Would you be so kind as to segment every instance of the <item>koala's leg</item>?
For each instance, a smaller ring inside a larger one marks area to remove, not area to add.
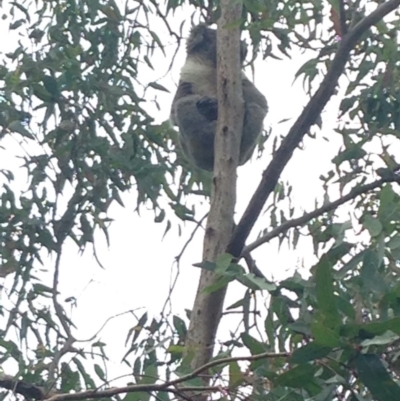
[[[245,105],[244,123],[241,144],[240,158],[239,165],[246,163],[250,158],[254,150],[257,143],[257,140],[263,129],[263,122],[268,110],[266,99],[250,81],[244,78],[242,85]]]
[[[203,100],[204,96],[195,95],[192,95],[181,98],[176,102],[174,110],[179,129],[182,148],[188,158],[194,162],[198,167],[207,170],[213,170],[214,154],[214,140],[216,125],[216,121],[212,121],[199,111],[197,104]]]
[[[258,138],[262,132],[263,126],[263,121],[267,112],[259,106],[259,105],[255,103],[251,103],[246,105],[245,109],[244,124],[243,133],[242,137],[241,144],[240,158],[239,165],[246,163],[250,158],[256,146]]]

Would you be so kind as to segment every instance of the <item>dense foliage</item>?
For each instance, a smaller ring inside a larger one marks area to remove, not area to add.
[[[17,160],[24,173],[0,164],[0,277],[12,278],[12,284],[4,289],[0,309],[0,366],[13,361],[18,365],[18,377],[28,384],[62,392],[113,388],[113,372],[107,368],[107,347],[95,337],[90,351],[83,351],[75,341],[75,327],[58,296],[58,275],[65,244],[72,240],[81,252],[95,242],[99,231],[108,238],[110,204],[123,204],[122,194],[134,188],[138,212],[142,206],[153,208],[156,223],[165,224],[165,230],[186,220],[200,220],[195,206],[210,190],[210,175],[190,168],[175,145],[176,133],[167,122],[157,121],[157,111],[170,106],[157,101],[167,89],[154,57],[162,57],[169,70],[187,29],[189,18],[214,20],[219,14],[218,1],[167,1],[40,0],[36,1],[0,2],[13,47],[0,56],[0,160]],[[214,263],[202,263],[201,268],[215,270],[221,278],[209,292],[234,280],[243,284],[244,293],[230,309],[239,312],[240,330],[224,339],[212,368],[213,382],[208,388],[189,368],[190,354],[183,358],[187,322],[176,315],[149,319],[145,312],[127,335],[127,349],[123,360],[131,375],[122,382],[134,383],[128,394],[104,393],[102,398],[122,398],[129,401],[159,398],[186,397],[185,386],[193,391],[254,400],[399,400],[400,287],[399,272],[400,244],[399,137],[400,117],[399,7],[371,24],[353,47],[335,95],[342,97],[337,125],[329,140],[341,142],[329,173],[320,175],[325,198],[316,200],[316,209],[303,214],[291,198],[291,184],[280,180],[264,209],[269,218],[257,241],[247,245],[242,254],[250,267],[252,251],[275,238],[296,248],[304,237],[312,241],[316,263],[309,266],[309,279],[297,273],[275,284],[222,256]],[[336,56],[350,31],[363,28],[363,22],[383,1],[348,1],[244,0],[242,26],[250,35],[255,57],[282,59],[282,64],[301,49],[310,57],[297,74],[313,102],[321,81],[337,66]],[[52,287],[43,284],[37,269],[53,255],[54,266],[47,266],[54,277]],[[274,126],[259,145],[277,149],[284,141]],[[0,386],[26,396],[41,398],[14,385],[0,375]],[[326,136],[320,127],[307,134],[312,139]],[[248,355],[248,367],[235,359],[239,351]]]

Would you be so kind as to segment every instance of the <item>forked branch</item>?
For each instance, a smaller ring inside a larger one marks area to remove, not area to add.
[[[391,0],[382,4],[374,11],[359,22],[343,36],[336,54],[332,62],[329,70],[322,82],[319,88],[292,127],[276,153],[274,158],[264,172],[260,183],[240,221],[235,230],[227,252],[237,257],[241,254],[246,240],[270,195],[273,191],[283,170],[291,158],[293,153],[316,120],[332,96],[337,85],[339,78],[342,74],[351,52],[356,44],[364,33],[372,26],[380,21],[387,15],[394,10],[400,5],[400,0]]]

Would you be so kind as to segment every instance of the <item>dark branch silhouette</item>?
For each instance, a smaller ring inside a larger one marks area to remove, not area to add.
[[[236,257],[241,254],[246,240],[270,195],[273,191],[283,170],[291,158],[293,153],[316,120],[334,93],[339,78],[342,74],[351,52],[355,45],[366,31],[375,24],[400,5],[400,0],[391,0],[381,5],[374,11],[359,22],[343,36],[329,70],[318,89],[302,112],[277,151],[273,159],[264,172],[260,183],[240,221],[235,230],[230,243],[226,251]]]
[[[41,387],[17,380],[11,376],[5,375],[0,375],[0,387],[14,392],[21,395],[28,400],[34,399],[37,400],[41,400],[45,398],[45,391]]]

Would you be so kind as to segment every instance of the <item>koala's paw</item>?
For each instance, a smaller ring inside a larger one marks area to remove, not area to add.
[[[218,102],[216,98],[213,98],[205,96],[197,101],[196,105],[199,112],[204,116],[210,121],[214,121],[217,120],[218,116]]]

